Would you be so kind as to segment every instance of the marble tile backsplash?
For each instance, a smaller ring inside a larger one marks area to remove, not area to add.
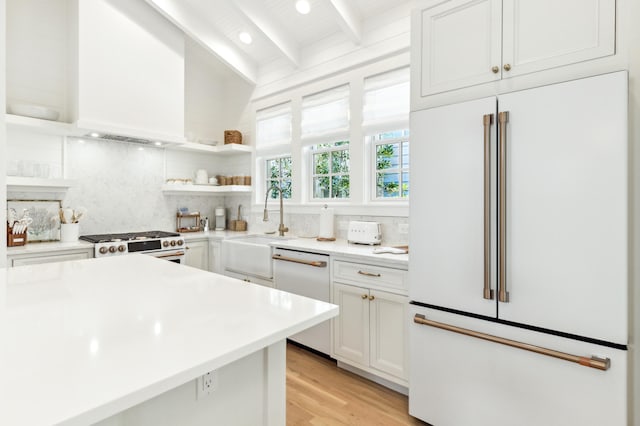
[[[165,174],[175,170],[175,163],[180,161],[190,163],[187,158],[171,151],[132,144],[91,140],[70,139],[66,150],[65,175],[76,182],[68,191],[61,203],[63,207],[85,207],[88,213],[80,225],[81,234],[97,234],[153,230],[176,230],[176,212],[179,207],[187,207],[192,211],[198,211],[213,224],[214,209],[220,205],[226,208],[227,220],[236,219],[239,205],[241,205],[241,218],[248,221],[248,231],[252,233],[276,232],[279,222],[279,212],[277,207],[270,205],[268,222],[262,222],[262,210],[252,206],[252,196],[247,194],[227,196],[191,196],[166,194],[161,191],[166,178]],[[334,220],[335,236],[342,239],[347,238],[347,223],[352,220],[375,221],[382,223],[383,244],[407,244],[408,234],[405,229],[408,222],[408,217],[336,215]],[[316,237],[319,229],[319,214],[288,214],[285,207],[284,223],[289,227],[289,235],[304,237]],[[15,199],[51,199],[49,194],[13,193]],[[210,168],[218,170],[231,166],[229,160],[218,164],[213,161]],[[202,164],[188,164],[186,169],[202,167]]]
[[[176,213],[179,207],[185,206],[194,211],[200,211],[203,217],[213,217],[213,211],[216,206],[224,204],[224,197],[178,196],[165,194],[160,190],[165,181],[165,150],[148,147],[143,147],[133,144],[86,140],[70,140],[67,154],[67,168],[68,176],[76,180],[77,184],[70,188],[62,204],[69,207],[84,206],[88,212],[86,219],[81,222],[81,234],[111,233],[149,230],[153,229],[168,230],[176,230]]]

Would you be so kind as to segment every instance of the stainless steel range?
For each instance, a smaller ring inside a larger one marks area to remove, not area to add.
[[[185,252],[185,243],[183,238],[179,233],[160,231],[141,232],[112,234],[86,235],[80,236],[80,239],[94,243],[94,254],[95,258],[102,257],[122,255],[133,253],[140,253],[150,255],[177,263],[183,263]]]

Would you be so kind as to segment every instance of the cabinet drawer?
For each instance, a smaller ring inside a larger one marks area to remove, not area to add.
[[[355,263],[340,261],[335,261],[333,265],[334,269],[333,276],[334,280],[363,284],[368,287],[373,288],[382,288],[398,290],[404,294],[407,290],[407,271],[405,270]]]

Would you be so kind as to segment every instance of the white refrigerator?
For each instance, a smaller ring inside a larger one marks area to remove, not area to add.
[[[627,72],[617,72],[411,113],[410,292],[410,358],[409,413],[435,426],[494,425],[627,425],[628,264],[628,207]]]

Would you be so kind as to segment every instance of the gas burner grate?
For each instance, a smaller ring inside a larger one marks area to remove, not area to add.
[[[124,241],[139,240],[154,239],[170,237],[177,237],[181,235],[179,233],[162,231],[145,231],[143,232],[134,232],[128,233],[108,234],[86,235],[78,237],[82,240],[94,243],[100,243]]]

